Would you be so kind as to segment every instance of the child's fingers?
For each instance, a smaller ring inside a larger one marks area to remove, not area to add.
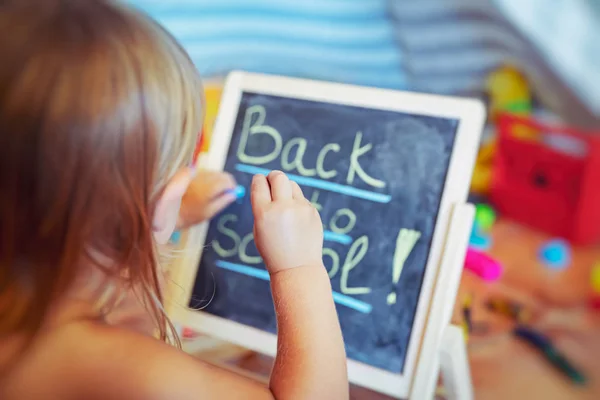
[[[208,203],[205,207],[203,211],[204,216],[204,220],[211,219],[217,214],[224,209],[236,199],[236,195],[232,193],[227,193],[220,196]]]
[[[271,195],[273,200],[276,201],[287,200],[292,199],[292,186],[288,178],[283,172],[279,171],[272,171],[267,178],[271,187]]]
[[[272,200],[271,193],[267,179],[264,175],[254,175],[251,186],[251,197],[252,209],[255,216],[260,214],[263,209],[270,204]]]
[[[296,181],[291,181],[292,189],[292,194],[293,198],[297,200],[301,200],[305,199],[305,197],[302,190]]]
[[[230,174],[226,172],[214,171],[208,171],[199,174],[196,179],[203,185],[203,190],[207,190],[215,195],[211,196],[218,195],[228,190],[234,189],[236,186],[236,182],[234,177]]]
[[[219,172],[215,177],[215,190],[222,192],[235,188],[237,184],[235,178],[230,174],[226,172]]]

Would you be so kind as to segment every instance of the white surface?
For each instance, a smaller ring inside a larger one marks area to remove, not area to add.
[[[396,374],[361,363],[349,359],[348,366],[349,378],[353,383],[400,398],[408,396],[435,278],[442,261],[452,206],[466,201],[471,176],[485,117],[484,107],[479,101],[363,87],[272,76],[235,72],[228,77],[205,165],[212,169],[223,169],[242,94],[244,91],[263,94],[401,112],[436,117],[460,119],[459,124],[431,246],[406,358],[404,374]],[[263,331],[202,312],[186,309],[177,305],[186,305],[190,297],[207,230],[207,223],[190,231],[189,249],[173,272],[172,293],[178,294],[173,303],[168,305],[168,311],[174,320],[200,331],[265,354],[274,355],[276,350],[276,336]],[[443,313],[432,313],[428,321],[443,319]],[[455,301],[453,297],[445,299],[449,303]]]

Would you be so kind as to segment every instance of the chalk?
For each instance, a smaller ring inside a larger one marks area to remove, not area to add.
[[[477,229],[483,232],[488,232],[496,221],[496,213],[494,209],[490,206],[486,204],[481,203],[476,205],[475,221]]]
[[[488,300],[486,304],[488,308],[492,311],[496,312],[512,319],[520,323],[526,323],[531,320],[532,316],[532,312],[520,304],[508,301],[504,299],[497,298],[493,298]]]
[[[543,244],[539,251],[539,257],[544,264],[549,268],[558,270],[566,268],[570,264],[571,256],[570,246],[566,241],[559,239],[555,239]]]
[[[465,269],[471,271],[484,280],[489,282],[498,280],[502,273],[502,267],[500,263],[484,253],[471,248],[468,248],[464,265]]]
[[[171,236],[170,238],[170,242],[173,244],[177,244],[180,242],[181,236],[181,232],[179,231],[174,231]]]
[[[245,187],[241,185],[237,185],[236,188],[227,190],[225,193],[228,194],[234,194],[237,199],[241,199],[242,198],[245,196],[246,191]]]
[[[474,228],[471,234],[469,243],[470,247],[480,251],[490,250],[488,249],[491,247],[492,241],[490,236],[481,232]]]
[[[471,316],[471,312],[472,296],[468,295],[464,300],[463,305],[463,333],[465,337],[465,341],[468,341],[469,336],[473,329],[473,325]]]

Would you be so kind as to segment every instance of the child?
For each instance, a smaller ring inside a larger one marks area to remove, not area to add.
[[[278,321],[278,352],[269,387],[202,363],[165,342],[172,328],[162,308],[160,253],[174,229],[212,216],[233,199],[217,195],[235,184],[225,173],[197,174],[190,162],[201,124],[201,81],[187,55],[168,34],[145,16],[109,0],[4,0],[0,2],[0,258],[0,399],[69,399],[348,399],[344,348],[327,274],[321,260],[323,234],[320,218],[298,187],[280,172],[254,178],[251,191],[257,245],[271,275],[271,285]]]

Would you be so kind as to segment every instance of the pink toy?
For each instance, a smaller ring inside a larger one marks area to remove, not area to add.
[[[464,265],[465,269],[469,270],[484,280],[489,282],[498,280],[502,273],[502,267],[499,262],[484,253],[471,248],[468,248]]]

